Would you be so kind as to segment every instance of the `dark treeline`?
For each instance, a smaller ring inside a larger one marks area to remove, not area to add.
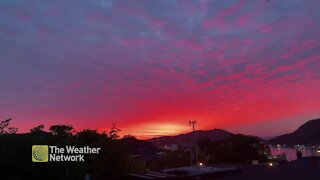
[[[190,152],[188,147],[181,147],[177,150],[172,152],[155,148],[150,142],[139,140],[129,135],[119,138],[119,129],[113,124],[109,132],[98,132],[97,130],[87,129],[77,132],[74,129],[72,125],[53,125],[49,127],[49,131],[44,131],[44,125],[40,125],[31,129],[28,133],[16,134],[18,128],[10,127],[10,119],[0,122],[0,179],[11,180],[16,180],[29,178],[38,179],[54,180],[65,179],[79,179],[83,180],[86,174],[90,174],[91,180],[98,179],[122,179],[130,173],[148,170],[159,170],[167,168],[190,165]],[[200,151],[200,160],[206,164],[223,163],[246,163],[256,159],[263,161],[266,156],[261,153],[262,149],[258,140],[247,136],[236,135],[223,141],[213,142],[206,140],[199,141],[198,144]],[[86,146],[95,147],[101,147],[100,154],[85,155],[85,162],[58,162],[36,163],[32,162],[31,150],[32,145],[49,145],[61,147],[70,146],[82,147]]]
[[[144,170],[143,163],[140,167],[133,164],[131,156],[134,151],[131,146],[142,142],[131,136],[125,136],[125,138],[119,139],[118,130],[114,124],[110,131],[100,133],[96,130],[86,129],[76,133],[72,125],[54,125],[49,128],[49,132],[44,131],[44,125],[40,125],[31,129],[29,133],[16,134],[17,130],[16,128],[9,127],[10,119],[0,122],[0,172],[1,170],[0,179],[10,180],[30,178],[41,179],[84,179],[86,174],[90,174],[91,179],[101,179],[124,176],[131,172]],[[83,147],[85,146],[96,147],[102,148],[99,154],[85,155],[85,162],[58,162],[36,163],[32,162],[31,149],[32,145],[52,145],[60,147],[70,146]]]

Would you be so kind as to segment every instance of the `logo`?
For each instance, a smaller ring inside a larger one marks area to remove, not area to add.
[[[93,147],[85,146],[81,147],[71,146],[60,147],[56,146],[40,145],[33,145],[32,148],[32,161],[35,162],[54,162],[58,161],[63,162],[63,161],[80,162],[84,162],[85,160],[85,155],[90,154],[99,154],[101,149],[100,147]]]
[[[47,145],[33,145],[32,148],[32,161],[35,162],[48,162],[48,156],[49,152],[48,147]]]

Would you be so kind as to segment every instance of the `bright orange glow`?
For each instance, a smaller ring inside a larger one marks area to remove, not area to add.
[[[164,136],[176,135],[185,132],[190,131],[190,129],[188,125],[187,124],[185,125],[170,123],[146,123],[144,124],[139,124],[135,126],[134,125],[123,129],[123,133],[121,134],[131,134],[135,136],[140,139],[148,139],[153,137]]]

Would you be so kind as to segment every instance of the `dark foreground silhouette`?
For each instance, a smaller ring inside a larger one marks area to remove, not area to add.
[[[16,134],[17,129],[9,126],[10,120],[1,122],[0,127],[0,161],[1,179],[10,180],[31,178],[36,179],[57,180],[62,179],[66,180],[73,179],[83,179],[90,174],[90,179],[121,179],[126,177],[131,173],[140,172],[148,170],[158,171],[162,169],[185,166],[189,166],[192,161],[189,150],[193,147],[180,147],[174,151],[157,148],[150,142],[139,140],[132,136],[125,136],[119,139],[118,130],[114,124],[110,131],[100,133],[95,130],[86,129],[79,132],[76,132],[71,125],[54,125],[50,127],[48,132],[44,131],[44,126],[41,125],[31,129],[29,133],[20,134]],[[213,142],[208,139],[197,142],[199,149],[199,160],[206,164],[225,163],[247,163],[257,159],[261,161],[266,160],[266,156],[261,153],[263,147],[256,138],[240,135],[232,135],[231,137],[224,140]],[[68,146],[83,147],[88,146],[101,148],[100,154],[86,154],[84,162],[42,162],[38,163],[32,162],[32,145],[49,145],[61,147]]]

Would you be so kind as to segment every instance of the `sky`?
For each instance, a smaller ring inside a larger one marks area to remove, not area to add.
[[[12,118],[12,126],[18,127],[20,132],[26,132],[33,127],[43,124],[47,127],[54,124],[71,124],[78,130],[89,128],[101,131],[110,129],[114,122],[121,131],[121,135],[130,134],[143,139],[165,135],[173,135],[191,131],[188,120],[197,120],[196,129],[206,129],[220,128],[236,133],[250,134],[265,137],[270,137],[290,132],[308,120],[320,117],[320,1],[294,0],[287,1],[279,0],[142,0],[0,0],[0,119]]]

